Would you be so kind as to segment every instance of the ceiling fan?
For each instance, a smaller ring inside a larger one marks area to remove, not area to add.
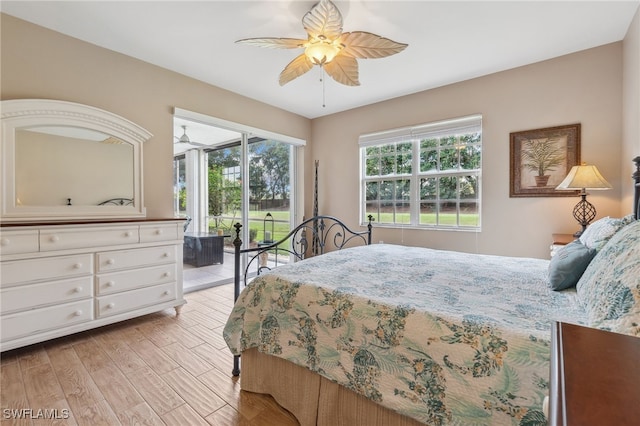
[[[368,32],[358,31],[342,33],[343,19],[338,8],[329,0],[321,0],[312,9],[303,16],[302,23],[308,35],[308,39],[278,38],[253,38],[238,40],[237,43],[243,43],[263,47],[288,49],[305,48],[304,52],[289,63],[281,73],[279,78],[279,82],[281,86],[306,73],[315,65],[319,66],[336,81],[347,86],[360,86],[357,58],[361,59],[386,57],[400,52],[409,46]]]
[[[177,144],[175,145],[180,144],[190,145],[198,147],[205,147],[209,146],[209,145],[192,141],[191,140],[188,136],[186,132],[187,127],[186,125],[182,125],[183,131],[183,135],[178,138],[177,136],[173,136],[178,140],[174,143]]]

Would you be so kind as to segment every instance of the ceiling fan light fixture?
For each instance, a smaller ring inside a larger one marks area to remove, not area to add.
[[[178,142],[181,143],[190,143],[190,140],[186,133],[186,125],[182,125],[181,127],[183,128],[183,135],[179,138]]]
[[[333,43],[326,41],[320,41],[309,45],[305,50],[305,54],[314,64],[319,65],[323,65],[330,62],[337,56],[341,49]]]

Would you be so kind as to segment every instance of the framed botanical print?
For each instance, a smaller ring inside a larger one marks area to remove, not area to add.
[[[556,186],[561,183],[573,166],[579,165],[580,157],[580,140],[581,124],[574,124],[515,132],[510,133],[510,197],[557,197],[576,196],[577,191],[555,190]]]

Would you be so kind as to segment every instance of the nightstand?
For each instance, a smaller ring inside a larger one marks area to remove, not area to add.
[[[552,236],[552,243],[550,247],[550,256],[552,257],[556,254],[557,250],[575,240],[577,238],[572,234],[567,234],[553,233]]]
[[[640,338],[566,323],[555,322],[552,327],[550,370],[549,426],[600,426],[607,425],[626,426],[637,425],[640,418]]]

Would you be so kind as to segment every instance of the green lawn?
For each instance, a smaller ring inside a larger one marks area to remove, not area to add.
[[[478,225],[478,214],[474,213],[465,214],[463,212],[460,216],[460,226],[466,226],[473,227]],[[439,217],[440,221],[439,225],[445,225],[456,226],[456,213],[440,213]],[[425,213],[420,215],[420,224],[429,225],[438,225],[437,218],[435,213]],[[375,222],[383,224],[394,224],[394,217],[392,213],[380,213],[379,219],[375,214],[371,213],[376,218]],[[400,213],[395,215],[395,224],[403,224],[408,225],[410,222],[410,213]]]
[[[286,236],[289,231],[289,223],[290,213],[287,211],[270,211],[274,220],[272,240],[276,241]],[[249,226],[250,230],[255,230],[255,241],[264,241],[264,221],[267,211],[249,211]],[[235,234],[234,224],[240,221],[239,217],[233,219],[230,213],[228,216],[224,215],[219,227]],[[215,222],[212,218],[209,223],[211,232],[215,229]],[[267,222],[267,231],[271,231],[271,224]]]
[[[270,211],[274,219],[272,240],[276,241],[286,236],[289,231],[289,223],[290,213],[287,211]],[[267,211],[249,211],[249,226],[250,230],[255,230],[255,241],[264,241],[264,221]],[[477,226],[478,222],[478,214],[468,213],[470,214],[460,214],[460,226],[473,227]],[[456,213],[440,213],[439,217],[440,221],[439,225],[450,226],[456,226]],[[235,231],[231,226],[240,219],[232,219],[230,214],[222,220],[219,227],[235,235]],[[420,214],[420,223],[424,225],[438,225],[436,222],[436,215],[433,213]],[[393,213],[381,213],[379,218],[374,215],[376,219],[374,223],[387,224],[393,224]],[[400,213],[396,215],[396,225],[409,224],[409,213]],[[214,220],[210,220],[210,229],[212,232],[216,229]],[[270,231],[270,224],[267,222],[267,231]]]

